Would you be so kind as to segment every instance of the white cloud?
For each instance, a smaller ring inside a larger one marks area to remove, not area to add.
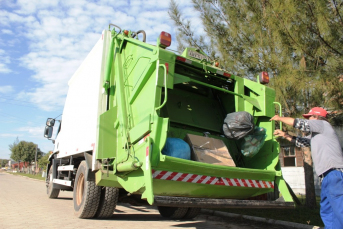
[[[4,34],[13,34],[13,32],[11,30],[7,29],[3,29],[0,31]]]
[[[30,15],[28,14],[33,14],[40,10],[40,9],[49,8],[53,9],[54,8],[58,8],[58,5],[59,1],[57,0],[41,0],[37,1],[25,0],[17,0],[16,4],[19,9],[14,11],[15,12],[19,14]]]
[[[114,23],[122,28],[134,31],[145,30],[147,37],[147,43],[155,44],[158,36],[162,30],[173,34],[173,25],[169,18],[168,11],[169,1],[151,0],[147,1],[139,0],[116,0],[115,4],[110,0],[99,0],[94,2],[86,0],[65,1],[51,0],[42,0],[38,2],[29,0],[18,0],[14,11],[0,10],[0,26],[7,27],[1,31],[11,31],[18,36],[25,38],[29,45],[29,52],[19,58],[20,66],[35,72],[31,77],[37,83],[32,89],[19,92],[19,98],[26,98],[41,108],[48,111],[56,109],[60,110],[63,105],[67,91],[67,82],[99,38],[103,29],[107,29],[109,23]],[[189,16],[194,15],[194,10],[187,10],[191,6],[189,2],[180,1],[180,5],[186,9]],[[6,64],[0,61],[0,72],[5,73],[11,71]],[[176,44],[176,38],[172,43]]]
[[[4,133],[6,134],[0,134],[0,137],[7,138],[15,138],[23,135],[13,134],[8,134]]]
[[[42,138],[42,136],[44,128],[43,126],[35,127],[28,126],[26,127],[22,127],[17,130],[21,132],[26,132],[26,136],[34,137],[38,137]]]
[[[3,94],[8,93],[9,93],[14,91],[12,86],[8,85],[6,86],[0,86],[0,93],[5,93]]]
[[[10,57],[6,54],[5,50],[1,49],[0,50],[0,73],[8,73],[12,72],[10,68],[9,69],[8,65],[11,61],[10,62]]]
[[[11,23],[27,23],[30,18],[32,21],[32,17],[29,16],[29,17],[22,16],[15,13],[9,12],[4,10],[0,10],[0,24],[11,27],[10,26]]]
[[[12,72],[5,64],[1,63],[0,64],[0,73],[8,73]]]

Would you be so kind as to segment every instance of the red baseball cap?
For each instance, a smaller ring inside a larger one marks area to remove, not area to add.
[[[314,115],[318,115],[326,118],[327,114],[327,111],[324,109],[319,107],[315,107],[311,109],[307,114],[303,114],[303,118],[304,117],[308,119],[310,116]]]

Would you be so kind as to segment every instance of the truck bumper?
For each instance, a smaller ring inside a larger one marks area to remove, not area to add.
[[[154,196],[154,205],[158,206],[179,207],[188,207],[211,208],[295,208],[294,202],[286,202],[277,200],[275,201],[250,200],[223,199],[201,198],[176,197],[163,196]]]

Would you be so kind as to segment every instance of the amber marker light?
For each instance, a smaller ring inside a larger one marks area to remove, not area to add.
[[[268,84],[269,82],[269,76],[267,72],[261,72],[259,76],[259,80],[261,84]]]
[[[165,48],[170,46],[171,44],[171,35],[169,33],[162,31],[159,38],[160,44],[161,47]]]

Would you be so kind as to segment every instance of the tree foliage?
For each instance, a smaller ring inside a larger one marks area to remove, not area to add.
[[[38,160],[38,164],[39,168],[43,168],[41,169],[45,170],[48,163],[49,163],[49,159],[48,161],[50,154],[50,152],[48,153],[43,156]]]
[[[19,143],[18,137],[14,143],[9,145],[10,150],[11,152],[11,156],[9,157],[16,161],[30,162],[28,163],[30,163],[34,161],[36,156],[36,149],[37,151],[37,160],[40,159],[43,153],[38,147],[37,145],[32,142],[20,141]],[[37,150],[36,148],[37,146]]]
[[[8,164],[9,160],[4,159],[0,159],[1,165],[0,163],[0,168],[7,166],[5,165]]]
[[[178,30],[179,51],[185,46],[193,46],[200,49],[215,59],[219,59],[224,69],[234,74],[245,77],[250,78],[262,71],[268,71],[271,77],[270,85],[276,89],[277,100],[281,102],[288,116],[296,116],[314,106],[319,106],[337,110],[342,108],[343,102],[343,96],[341,92],[343,88],[343,78],[342,74],[343,68],[343,0],[324,1],[320,0],[306,0],[302,1],[292,0],[279,1],[275,0],[220,0],[216,1],[206,0],[192,0],[194,8],[199,12],[205,34],[199,34],[192,26],[190,21],[185,19],[174,0],[170,1],[169,14]]]

